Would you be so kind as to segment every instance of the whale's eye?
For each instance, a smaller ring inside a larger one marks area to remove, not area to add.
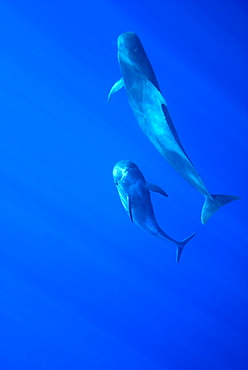
[[[132,51],[136,51],[137,50],[137,46],[135,45],[132,47],[131,48]]]

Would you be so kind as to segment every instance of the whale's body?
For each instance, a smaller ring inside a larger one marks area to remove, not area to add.
[[[122,160],[115,165],[113,171],[113,177],[122,203],[132,222],[141,228],[153,235],[173,243],[177,246],[176,260],[178,263],[184,246],[195,234],[195,233],[181,242],[177,242],[166,234],[159,226],[156,220],[150,196],[150,190],[161,193],[162,195],[167,196],[167,194],[159,187],[150,183],[147,183],[143,175],[137,166],[133,163],[126,160]]]
[[[140,126],[143,131],[160,153],[178,173],[205,197],[205,202],[202,211],[201,218],[202,224],[206,223],[210,216],[221,206],[240,198],[236,196],[222,195],[212,195],[207,189],[203,181],[187,155],[181,143],[167,108],[166,102],[162,95],[155,75],[153,69],[142,45],[137,35],[131,32],[127,32],[120,35],[118,39],[118,58],[122,74],[122,78],[114,84],[109,94],[109,98],[124,85],[125,87],[128,99],[131,108]]]

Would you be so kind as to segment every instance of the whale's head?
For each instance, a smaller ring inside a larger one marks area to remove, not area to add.
[[[126,180],[127,176],[131,173],[134,175],[140,173],[138,166],[132,162],[128,160],[122,160],[118,162],[117,162],[113,169],[113,178],[116,185],[119,185],[121,182]]]
[[[128,50],[131,52],[135,53],[140,47],[141,46],[143,48],[139,38],[136,33],[132,32],[123,32],[118,38],[117,43],[118,49],[119,51],[124,50]]]
[[[145,54],[145,52],[142,45],[140,40],[136,33],[132,32],[126,32],[121,34],[118,38],[117,42],[118,52],[118,58],[120,63],[124,62],[129,63],[133,63],[138,62],[141,57]]]
[[[117,42],[118,52],[118,58],[121,70],[124,80],[126,87],[128,84],[129,78],[135,78],[138,76],[143,76],[151,81],[160,91],[159,86],[155,75],[149,60],[144,49],[142,44],[139,38],[136,33],[132,32],[126,32],[121,34],[118,38]]]

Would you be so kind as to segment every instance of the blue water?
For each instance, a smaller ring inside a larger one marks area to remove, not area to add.
[[[245,1],[197,0],[105,1],[26,1],[3,0],[0,9],[1,33],[0,46],[1,64],[1,124],[0,139],[1,173],[0,211],[1,223],[0,272],[0,370],[80,369],[101,370],[247,369],[248,310],[247,180],[248,176],[247,87],[247,10]],[[203,227],[199,221],[204,198],[174,171],[160,155],[141,131],[128,105],[125,90],[118,92],[107,106],[107,96],[112,84],[120,78],[116,42],[118,35],[125,31],[133,31],[138,34],[150,59],[180,138],[187,153],[212,193],[240,195],[242,199],[223,207]],[[129,159],[137,164],[147,180],[160,186],[169,194],[167,199],[153,192],[152,199],[157,220],[166,233],[179,241],[197,230],[196,235],[185,248],[179,264],[175,264],[175,247],[145,232],[130,222],[122,206],[112,179],[112,168],[120,159]]]

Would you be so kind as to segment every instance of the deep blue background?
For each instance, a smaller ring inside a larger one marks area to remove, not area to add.
[[[245,1],[197,0],[107,1],[36,1],[7,1],[1,1],[0,16],[1,129],[0,136],[1,173],[0,209],[1,227],[0,268],[0,370],[67,369],[149,370],[200,369],[246,369],[248,365],[247,338],[248,309],[247,268],[248,259],[247,230],[247,117],[247,11]],[[173,120],[185,149],[212,194],[237,194],[243,198],[218,211],[204,227],[199,223],[203,197],[182,179],[163,159],[140,130],[128,105],[124,89],[113,97],[110,105],[106,105],[109,89],[120,76],[116,53],[117,36],[124,31],[135,31],[141,39],[153,66]],[[137,163],[147,180],[159,184],[169,195],[168,199],[152,193],[154,208],[159,224],[171,237],[180,240],[197,230],[197,235],[185,248],[180,263],[175,264],[175,247],[144,232],[130,222],[121,204],[112,179],[112,167],[120,159],[129,159]]]

